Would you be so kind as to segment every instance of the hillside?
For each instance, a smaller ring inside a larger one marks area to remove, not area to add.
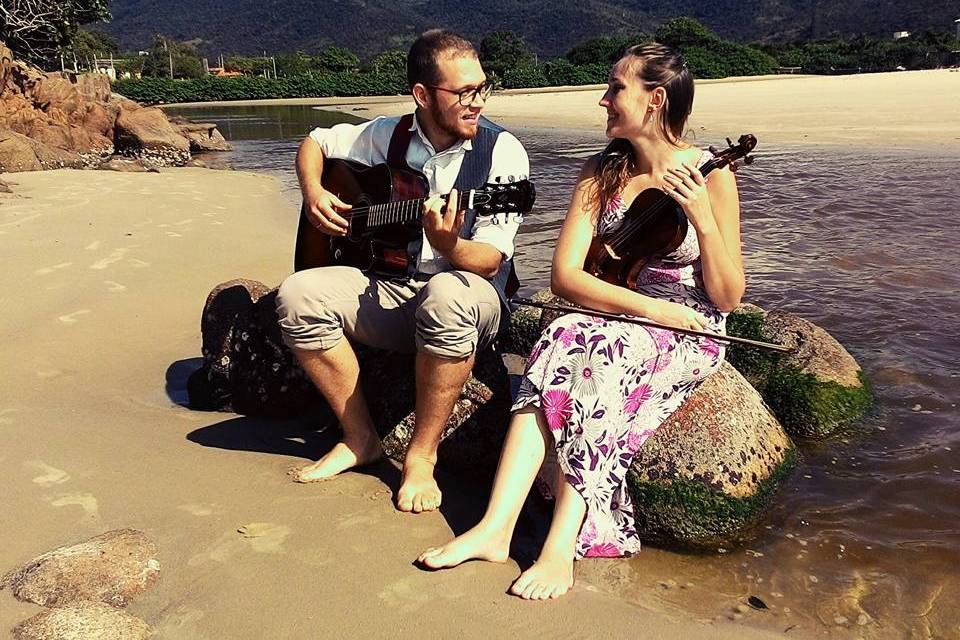
[[[342,45],[366,56],[395,46],[406,46],[419,32],[434,26],[448,26],[475,40],[494,30],[519,31],[541,56],[557,56],[588,37],[649,31],[668,18],[684,15],[693,16],[724,37],[740,41],[771,41],[820,38],[836,33],[886,35],[898,30],[917,31],[926,28],[952,32],[954,19],[960,16],[960,2],[944,0],[851,0],[843,3],[832,0],[717,0],[709,4],[695,0],[601,0],[590,3],[572,0],[477,0],[471,3],[454,0],[201,0],[111,0],[114,21],[102,27],[128,49],[145,48],[154,33],[163,33],[183,40],[201,39],[201,50],[208,54],[295,51],[311,52],[330,45]]]

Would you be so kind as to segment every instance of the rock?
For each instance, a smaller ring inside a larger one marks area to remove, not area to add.
[[[209,410],[230,410],[248,415],[289,417],[303,413],[308,407],[327,406],[281,339],[275,311],[275,291],[256,281],[240,279],[219,284],[208,296],[201,320],[203,366],[187,380],[190,407]],[[490,350],[478,355],[476,367],[463,390],[445,429],[440,449],[441,465],[470,477],[489,479],[495,470],[508,420],[511,401],[509,379],[502,361],[496,352]],[[390,353],[358,346],[357,354],[361,364],[361,380],[371,413],[388,455],[398,460],[403,459],[414,425],[415,384],[413,355]]]
[[[497,347],[504,353],[518,354],[525,358],[532,350],[542,331],[549,323],[544,324],[541,320],[544,311],[537,307],[517,305],[512,314],[509,328]],[[543,289],[533,295],[532,299],[538,302],[560,302],[561,300],[553,295],[549,289]]]
[[[78,544],[58,548],[44,554],[7,574],[0,582],[0,588],[9,586],[17,599],[48,607],[57,607],[80,601],[99,601],[117,607],[123,607],[150,587],[157,579],[159,572],[156,547],[141,531],[122,529],[105,533]]]
[[[869,381],[853,357],[826,331],[810,322],[789,313],[776,311],[768,312],[754,305],[742,305],[728,317],[728,331],[733,335],[780,343],[798,350],[792,354],[779,354],[769,351],[733,345],[728,349],[727,358],[761,393],[786,430],[794,437],[823,438],[853,423],[871,407],[872,397]]]
[[[149,637],[151,632],[149,625],[141,619],[103,603],[95,602],[79,602],[59,608],[43,611],[14,628],[12,633],[14,640],[141,640]]]
[[[112,157],[103,161],[98,168],[101,170],[107,170],[119,172],[160,172],[157,168],[151,165],[145,164],[140,158],[134,158]]]
[[[157,107],[131,109],[122,107],[115,123],[115,143],[117,152],[124,155],[142,158],[161,166],[173,165],[178,166],[185,164],[190,158],[190,146],[188,141],[174,129],[162,111]]]
[[[16,132],[8,130],[0,129],[0,172],[32,171],[68,167],[78,168],[84,165],[84,161],[78,154],[62,149],[55,148]]]
[[[710,549],[746,538],[768,504],[780,481],[792,466],[795,456],[793,444],[754,388],[726,361],[717,372],[710,376],[646,442],[636,456],[627,477],[636,513],[636,525],[642,539],[662,545],[701,549]]]
[[[509,378],[500,355],[491,348],[478,354],[476,364],[459,397],[444,430],[439,450],[438,466],[463,478],[489,484],[495,472],[508,426],[512,401]],[[399,356],[366,349],[361,358],[362,382],[374,421],[383,435],[384,448],[387,455],[399,462],[403,461],[415,425],[415,390],[413,356]],[[390,395],[376,392],[385,388],[391,389]]]
[[[12,188],[5,182],[1,180],[0,181],[0,193],[5,193],[9,194],[13,192]]]
[[[210,123],[197,123],[191,122],[181,117],[174,117],[169,120],[176,130],[189,141],[190,151],[194,153],[228,151],[232,150],[232,147],[218,130],[216,124]]]

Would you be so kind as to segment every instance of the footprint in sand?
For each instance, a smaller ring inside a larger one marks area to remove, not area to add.
[[[35,275],[47,275],[56,271],[62,269],[72,266],[73,262],[67,262],[47,267],[35,270]]]
[[[65,494],[49,502],[53,507],[80,506],[83,510],[87,518],[99,518],[99,510],[97,498],[89,493],[75,493],[71,494]]]
[[[133,247],[128,247],[124,248],[114,249],[109,256],[96,262],[89,267],[90,269],[101,270],[105,269],[111,265],[122,260],[125,256]]]
[[[195,566],[210,560],[223,563],[230,561],[233,556],[251,549],[259,553],[275,554],[286,553],[283,544],[292,531],[289,527],[272,523],[254,522],[241,526],[237,530],[223,534],[209,552],[195,555],[188,562],[188,566]]]
[[[30,470],[41,474],[31,479],[33,483],[46,487],[56,485],[67,481],[71,478],[68,473],[60,469],[51,466],[40,460],[25,461],[24,466]]]
[[[92,312],[88,309],[84,309],[68,314],[58,316],[58,320],[63,323],[68,325],[72,324],[76,324],[78,321],[78,316],[84,315]]]
[[[126,286],[117,282],[109,280],[103,281],[108,287],[108,292],[119,292],[124,291],[128,288]]]
[[[390,585],[377,595],[382,603],[398,611],[402,614],[408,614],[416,612],[424,606],[433,601],[433,596],[424,589],[415,588],[406,580],[401,580]]]
[[[184,511],[192,515],[200,517],[208,516],[214,514],[214,507],[210,505],[195,503],[188,503],[190,504],[178,505],[177,509]]]

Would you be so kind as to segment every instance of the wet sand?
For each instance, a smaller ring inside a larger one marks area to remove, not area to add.
[[[507,637],[634,638],[638,632],[657,638],[763,638],[776,636],[738,624],[695,620],[655,591],[628,604],[582,580],[569,595],[554,603],[526,603],[504,593],[519,571],[517,564],[470,563],[449,572],[424,572],[411,564],[422,548],[443,542],[479,517],[484,499],[475,490],[443,477],[447,506],[442,513],[413,516],[396,512],[391,502],[400,474],[389,464],[319,485],[295,485],[285,475],[286,468],[316,457],[333,442],[330,435],[309,432],[309,419],[293,422],[251,420],[230,414],[193,412],[181,406],[183,377],[200,353],[199,316],[205,296],[214,284],[240,275],[275,284],[288,273],[296,212],[270,176],[199,169],[171,169],[155,175],[64,170],[4,176],[16,193],[0,197],[0,240],[6,274],[0,286],[3,377],[0,386],[0,486],[4,487],[4,516],[0,521],[0,573],[55,547],[116,528],[131,527],[148,532],[160,548],[161,578],[154,590],[128,608],[155,627],[160,638]],[[8,591],[0,592],[0,637],[40,608],[16,601]],[[237,529],[254,523],[255,537],[243,537]],[[593,561],[595,571],[618,561]]]

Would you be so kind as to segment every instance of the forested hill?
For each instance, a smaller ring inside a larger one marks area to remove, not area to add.
[[[311,53],[331,45],[345,46],[363,56],[391,48],[407,46],[415,35],[432,26],[450,27],[477,41],[491,31],[510,30],[523,35],[530,46],[542,56],[558,56],[585,39],[601,35],[623,35],[652,31],[664,20],[683,15],[693,16],[723,37],[740,41],[806,40],[834,35],[865,34],[887,36],[898,30],[918,31],[926,28],[952,32],[954,19],[960,17],[960,4],[954,0],[717,0],[527,0],[308,0],[111,0],[112,22],[103,27],[126,49],[146,48],[154,34],[161,33],[181,40],[200,39],[199,48],[210,56],[219,52],[250,54],[300,50]]]

